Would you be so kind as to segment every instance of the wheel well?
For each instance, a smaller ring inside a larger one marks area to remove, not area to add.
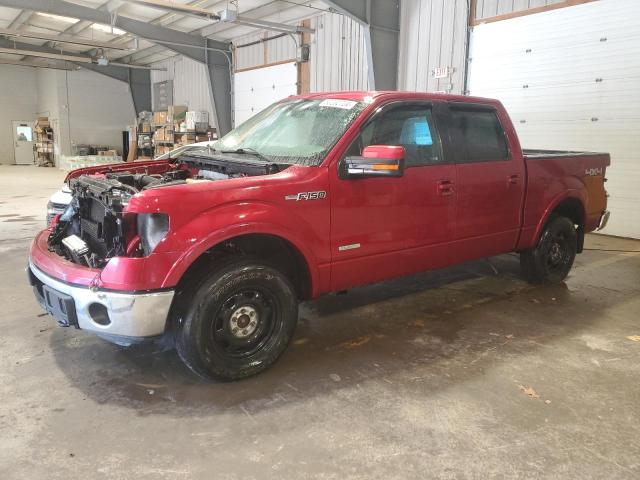
[[[585,214],[583,204],[579,199],[573,198],[567,198],[557,205],[552,212],[553,215],[563,216],[570,219],[577,227],[578,241],[577,250],[578,254],[582,252],[584,243],[584,222]]]
[[[267,234],[248,234],[229,239],[214,246],[206,251],[191,264],[181,279],[178,285],[178,290],[185,288],[194,281],[198,281],[205,274],[215,268],[216,262],[227,256],[236,255],[250,255],[261,258],[289,278],[296,290],[298,298],[302,300],[311,298],[311,277],[308,265],[304,257],[295,246],[288,241],[280,237]]]

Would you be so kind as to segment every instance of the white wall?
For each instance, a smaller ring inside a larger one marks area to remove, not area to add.
[[[48,116],[53,127],[57,154],[70,154],[72,143],[105,145],[118,150],[122,150],[122,141],[121,132],[135,121],[135,112],[129,88],[125,83],[87,70],[67,71],[5,65],[0,65],[0,163],[14,164],[14,152],[11,120],[35,121],[38,116]]]
[[[66,109],[69,120],[69,137],[71,144],[107,145],[114,149],[122,151],[122,132],[129,125],[134,124],[136,115],[128,85],[125,83],[88,70],[80,70],[72,72],[59,72],[60,76],[59,88],[64,87],[61,98],[66,98]]]
[[[0,164],[14,164],[14,151],[12,125],[12,120],[35,120],[37,108],[37,91],[36,70],[32,68],[7,65],[0,65]]]
[[[72,144],[83,144],[102,145],[122,151],[122,131],[135,120],[135,112],[129,88],[125,83],[88,70],[68,71],[45,69],[37,69],[37,83],[38,101],[37,116],[48,116],[54,132],[56,154],[70,155],[72,151]]]

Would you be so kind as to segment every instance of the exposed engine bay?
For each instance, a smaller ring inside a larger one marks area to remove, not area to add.
[[[74,198],[58,220],[48,239],[48,249],[74,263],[96,268],[102,268],[110,258],[118,256],[147,256],[167,232],[169,224],[168,217],[163,214],[126,214],[125,210],[132,196],[146,190],[176,185],[224,180],[234,178],[273,174],[285,169],[288,165],[259,162],[237,161],[193,155],[186,155],[159,168],[139,170],[133,164],[130,170],[108,171],[104,173],[79,176],[70,180],[69,185]]]

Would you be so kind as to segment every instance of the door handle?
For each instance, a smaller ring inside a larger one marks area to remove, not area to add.
[[[448,196],[453,195],[454,191],[454,184],[449,180],[441,180],[437,182],[437,189],[439,194],[443,196]]]
[[[513,174],[515,175],[510,175],[508,178],[508,184],[518,184],[519,182],[520,176],[517,174]]]

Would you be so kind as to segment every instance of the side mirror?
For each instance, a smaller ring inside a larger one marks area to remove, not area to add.
[[[399,177],[403,175],[404,167],[405,149],[401,146],[372,145],[364,148],[361,156],[345,157],[340,165],[339,174],[340,178],[392,177]]]

